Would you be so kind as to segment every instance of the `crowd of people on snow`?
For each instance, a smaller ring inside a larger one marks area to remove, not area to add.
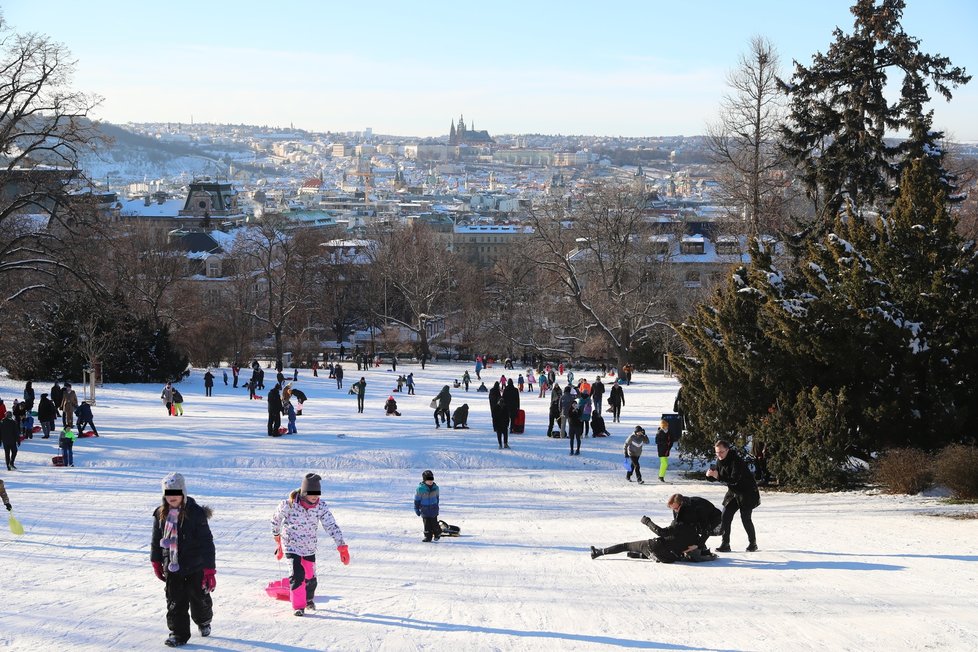
[[[495,362],[490,356],[477,356],[475,363],[476,391],[487,393],[493,429],[500,449],[509,449],[509,435],[523,432],[526,422],[520,402],[525,396],[550,399],[548,437],[569,439],[571,455],[580,455],[581,439],[607,435],[603,415],[606,406],[617,423],[625,403],[623,387],[631,382],[631,369],[605,370],[591,381],[561,364],[543,364],[514,375],[512,359],[504,360],[502,375],[488,389],[481,375]],[[183,646],[191,636],[191,621],[196,624],[201,636],[210,636],[214,605],[210,594],[216,587],[215,545],[208,523],[212,511],[187,495],[185,478],[172,472],[162,480],[163,500],[153,515],[151,558],[154,574],[166,584],[168,646]],[[669,563],[679,561],[702,562],[718,558],[707,546],[709,536],[722,536],[716,552],[729,552],[732,522],[738,511],[748,539],[747,552],[758,550],[751,514],[761,500],[752,470],[728,441],[720,440],[715,445],[716,463],[705,473],[708,479],[728,486],[720,509],[704,498],[673,493],[666,502],[673,518],[668,526],[659,526],[646,515],[639,520],[656,536],[590,550],[592,559],[624,552],[630,557]],[[278,557],[292,561],[287,592],[295,616],[315,609],[317,533],[320,525],[333,539],[344,565],[351,560],[340,529],[321,496],[321,477],[311,472],[276,508],[270,523]],[[28,381],[22,401],[16,400],[9,411],[0,399],[0,429],[8,470],[15,469],[16,450],[22,440],[33,436],[35,414],[42,437],[49,439],[59,415],[63,421],[58,442],[64,465],[73,466],[73,442],[87,425],[97,437],[90,403],[79,400],[70,383],[55,383],[49,393],[42,393],[34,413],[34,389]],[[289,383],[278,364],[276,382],[267,392],[268,436],[296,433],[296,416],[301,414],[306,395],[294,386],[299,377],[295,368]],[[426,469],[414,495],[415,514],[423,519],[423,542],[438,541],[452,527],[439,520],[439,490],[432,471]],[[466,369],[461,379],[443,387],[430,403],[436,428],[468,428],[468,403],[451,410],[453,387],[468,392],[473,380]],[[643,484],[641,461],[644,447],[653,441],[639,425],[622,444],[627,481]],[[658,478],[664,483],[673,441],[669,421],[663,419],[653,438],[659,459]],[[394,393],[415,394],[414,372],[397,376],[396,386],[383,404],[386,416],[401,416]],[[169,416],[183,416],[183,396],[172,382],[165,383],[160,397]],[[246,385],[250,398],[262,398],[255,392],[264,390],[264,371],[255,359]],[[367,382],[363,375],[349,390],[357,396],[358,413],[364,413]],[[343,367],[329,360],[326,369],[342,390]],[[211,397],[216,376],[209,368],[203,376],[205,396]],[[230,365],[234,388],[239,386],[241,366]],[[8,511],[12,508],[1,480],[0,497]],[[280,428],[283,414],[288,418],[288,428]],[[224,385],[229,385],[227,370],[222,370]],[[608,391],[604,379],[613,376]],[[313,376],[318,377],[319,367],[313,365]],[[557,382],[563,376],[563,389]]]
[[[73,466],[73,444],[76,438],[90,436],[99,437],[95,423],[91,402],[84,400],[80,402],[70,382],[55,382],[49,392],[40,394],[35,411],[35,391],[32,381],[26,381],[22,400],[14,399],[9,409],[0,398],[0,438],[2,442],[7,470],[17,470],[16,460],[19,449],[25,440],[34,439],[34,434],[42,433],[41,439],[49,439],[52,433],[58,432],[58,448],[61,455],[55,457],[55,463],[65,466]],[[60,417],[62,429],[57,431],[56,420]]]

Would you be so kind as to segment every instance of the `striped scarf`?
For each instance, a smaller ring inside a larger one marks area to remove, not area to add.
[[[178,571],[180,567],[178,561],[178,524],[181,511],[179,508],[171,508],[168,513],[163,526],[163,537],[160,541],[161,548],[169,550],[169,562],[167,568],[168,572],[174,572]]]

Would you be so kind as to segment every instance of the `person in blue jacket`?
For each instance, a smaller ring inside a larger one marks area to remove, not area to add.
[[[438,521],[439,509],[439,490],[431,470],[425,470],[422,474],[422,481],[418,486],[414,500],[415,514],[423,518],[424,528],[424,542],[439,541],[441,534],[441,527]]]

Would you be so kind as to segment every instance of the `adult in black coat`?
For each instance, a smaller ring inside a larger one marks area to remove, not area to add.
[[[280,387],[277,383],[268,393],[267,397],[268,417],[267,427],[268,431],[268,436],[280,436],[279,429],[281,425],[282,403],[280,393]]]
[[[208,636],[213,615],[213,605],[210,593],[216,587],[215,548],[208,522],[211,512],[209,508],[198,505],[194,499],[186,495],[183,476],[172,472],[163,481],[163,504],[153,512],[153,528],[151,542],[151,561],[155,574],[166,586],[167,611],[166,619],[170,634],[165,644],[172,647],[185,644],[191,635],[190,625],[191,617],[203,636]],[[176,520],[176,559],[172,557],[173,551],[169,546],[164,548],[161,543],[169,532],[168,516],[173,509],[180,510]]]
[[[20,429],[11,411],[8,411],[5,416],[0,422],[0,440],[4,449],[5,459],[8,471],[16,469],[15,462],[20,441]]]
[[[594,414],[600,414],[602,409],[602,399],[605,389],[604,384],[601,382],[600,377],[597,377],[591,387],[591,393],[593,404],[593,410]]]
[[[214,376],[210,370],[207,370],[203,378],[204,379],[205,395],[209,397],[212,396],[212,390],[214,383]]]
[[[35,392],[32,386],[32,381],[27,381],[25,387],[23,394],[24,402],[27,413],[30,413],[33,409],[35,401]]]
[[[695,528],[699,538],[698,545],[701,553],[709,555],[709,551],[705,545],[707,539],[714,534],[721,524],[722,520],[721,511],[708,500],[700,497],[686,497],[678,493],[672,495],[668,501],[668,507],[673,510],[674,521],[689,524]]]
[[[743,526],[748,536],[749,544],[746,551],[752,552],[757,550],[755,529],[751,519],[752,512],[760,503],[758,487],[748,465],[730,445],[726,440],[719,440],[714,447],[718,462],[706,472],[708,479],[721,481],[729,487],[724,497],[721,530],[722,544],[717,550],[723,552],[730,551],[729,543],[731,526],[734,515],[739,509]]]
[[[647,516],[642,516],[642,522],[656,533],[657,537],[653,539],[635,541],[619,544],[606,548],[590,547],[592,559],[605,555],[627,552],[629,557],[634,558],[654,559],[659,562],[670,563],[684,559],[687,552],[694,551],[698,549],[698,535],[695,527],[687,523],[674,521],[668,527],[660,527],[653,523]]]
[[[63,400],[63,390],[59,383],[55,382],[50,391],[50,398],[55,406],[55,417],[61,416],[59,411]]]
[[[38,421],[42,428],[43,434],[42,438],[49,438],[51,433],[55,428],[55,420],[57,413],[56,407],[53,401],[48,398],[48,394],[42,392],[38,406]]]
[[[620,384],[616,381],[610,392],[608,401],[613,417],[613,422],[620,422],[621,408],[625,405],[623,389]]]
[[[519,391],[514,384],[512,379],[508,379],[506,387],[503,391],[503,398],[506,408],[509,432],[512,432],[512,425],[516,418],[520,409],[520,395]]]
[[[499,382],[497,380],[489,391],[488,396],[489,403],[493,428],[496,434],[499,449],[508,448],[508,431],[509,419]]]

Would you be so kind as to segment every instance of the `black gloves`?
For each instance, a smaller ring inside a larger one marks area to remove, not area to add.
[[[12,511],[12,507],[11,503],[5,503],[5,506],[8,511]]]
[[[657,536],[661,534],[661,528],[657,525],[647,516],[642,516],[641,522],[654,532]]]

